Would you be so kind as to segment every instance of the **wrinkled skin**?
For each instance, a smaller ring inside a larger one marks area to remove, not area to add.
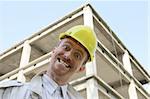
[[[85,62],[88,58],[88,54],[82,45],[78,43],[78,42],[71,38],[64,38],[66,39],[62,39],[57,47],[53,50],[49,66],[47,71],[47,75],[53,79],[58,85],[62,85],[66,84],[71,76],[76,72],[83,68],[83,66]]]

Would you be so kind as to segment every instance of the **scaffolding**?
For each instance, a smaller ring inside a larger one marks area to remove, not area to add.
[[[143,85],[150,84],[150,76],[143,67],[123,44],[115,34],[110,28],[98,14],[90,4],[86,4],[73,12],[65,16],[56,22],[44,28],[35,34],[28,38],[11,48],[1,54],[0,55],[0,83],[4,81],[15,79],[20,80],[18,81],[26,82],[30,81],[33,76],[42,71],[45,71],[48,65],[50,59],[51,53],[52,48],[54,48],[58,42],[58,38],[59,34],[65,31],[73,26],[83,24],[91,27],[95,32],[97,36],[98,47],[97,48],[94,61],[87,64],[85,71],[77,73],[70,79],[70,84],[72,84],[76,90],[80,92],[82,96],[86,99],[150,99],[150,92],[144,89]]]

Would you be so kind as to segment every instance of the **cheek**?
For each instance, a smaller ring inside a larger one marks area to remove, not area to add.
[[[55,63],[56,60],[54,56],[52,56],[50,60],[50,63],[51,65]]]
[[[56,58],[57,54],[58,53],[53,52],[51,56],[50,63],[51,68],[55,63],[57,60],[57,56]]]
[[[78,71],[79,70],[82,65],[83,67],[84,60],[82,60],[76,64],[75,70]]]
[[[71,71],[75,71],[75,72],[79,70],[82,65],[80,64],[75,64],[74,69],[73,67]]]

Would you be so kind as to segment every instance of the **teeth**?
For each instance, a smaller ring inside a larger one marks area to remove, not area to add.
[[[65,65],[65,67],[70,68],[72,67],[70,66],[62,60],[59,58],[58,57],[58,61],[61,63]]]
[[[59,61],[62,63],[67,67],[68,67],[70,66],[63,61],[61,60]]]

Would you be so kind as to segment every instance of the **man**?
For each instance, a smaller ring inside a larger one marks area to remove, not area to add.
[[[46,73],[40,74],[42,75],[37,75],[34,77],[32,79],[29,83],[24,84],[16,81],[12,81],[6,82],[0,85],[0,99],[83,99],[78,93],[78,92],[73,89],[68,83],[69,78],[75,73],[78,71],[80,71],[84,70],[85,66],[86,63],[92,61],[94,57],[94,55],[96,48],[96,37],[94,32],[89,27],[81,25],[80,25],[73,27],[64,33],[60,34],[59,38],[60,40],[59,44],[53,49],[50,62],[47,70]]]

